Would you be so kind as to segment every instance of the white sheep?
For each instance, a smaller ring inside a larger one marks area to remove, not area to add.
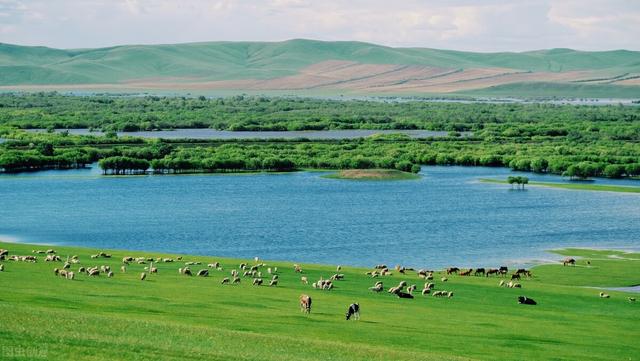
[[[602,292],[600,292],[599,295],[602,298],[610,298],[610,295]]]
[[[111,271],[110,270],[107,274],[107,275],[108,278],[112,278],[114,275],[115,274]]]
[[[142,281],[144,281],[146,279],[147,275],[147,274],[143,272],[142,274],[141,272],[140,279]]]

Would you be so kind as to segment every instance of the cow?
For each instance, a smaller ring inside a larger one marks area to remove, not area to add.
[[[354,319],[355,320],[359,320],[360,318],[359,309],[359,305],[358,303],[354,303],[349,306],[345,316],[346,318],[346,320],[350,320],[352,316]]]
[[[491,268],[487,270],[485,275],[487,276],[485,277],[489,277],[489,276],[494,274],[497,275],[500,273],[499,269],[498,269]]]
[[[485,269],[483,268],[477,268],[474,273],[475,276],[482,275],[484,276],[485,274]]]
[[[300,307],[302,312],[308,314],[311,312],[311,307],[312,301],[311,297],[305,294],[302,294],[299,299],[300,303]]]
[[[473,269],[469,269],[466,271],[464,271],[459,274],[462,276],[468,276],[472,273]]]
[[[505,275],[507,275],[508,271],[508,267],[506,266],[501,266],[499,269],[500,274],[504,276]]]
[[[456,267],[449,267],[451,268],[447,268],[446,272],[448,276],[449,275],[454,273],[456,274],[458,273],[460,269]]]
[[[532,305],[536,305],[537,303],[536,301],[532,299],[525,296],[519,296],[518,298],[518,302],[519,304]]]

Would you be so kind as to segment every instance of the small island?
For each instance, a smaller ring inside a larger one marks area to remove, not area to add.
[[[376,181],[409,180],[418,179],[421,177],[417,174],[397,170],[381,169],[352,169],[348,170],[341,170],[341,171],[323,176],[324,178],[350,180],[371,180]]]

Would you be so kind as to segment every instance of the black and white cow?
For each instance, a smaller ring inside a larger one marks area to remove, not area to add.
[[[346,313],[346,320],[350,320],[353,315],[354,320],[359,320],[360,316],[359,311],[359,305],[358,303],[354,303],[350,305]]]

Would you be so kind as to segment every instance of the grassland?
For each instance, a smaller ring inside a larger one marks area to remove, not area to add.
[[[608,185],[584,183],[561,183],[549,182],[529,181],[528,185],[534,186],[565,189],[574,190],[603,191],[612,192],[635,193],[640,193],[640,187],[626,186]],[[507,180],[491,179],[480,179],[480,182],[487,183],[508,184]]]
[[[226,92],[295,92],[309,95],[368,94],[393,95],[436,94],[451,94],[470,91],[476,94],[503,94],[509,90],[508,96],[541,96],[582,97],[599,94],[605,97],[620,96],[627,98],[640,96],[640,87],[634,85],[640,73],[637,61],[638,52],[628,51],[585,52],[568,49],[556,49],[526,52],[478,53],[424,48],[395,48],[360,42],[327,42],[296,39],[282,42],[215,42],[157,45],[128,45],[105,48],[68,50],[0,44],[0,86],[7,90],[149,91],[158,92],[172,91],[206,94]],[[563,86],[529,87],[528,82],[559,84]],[[554,94],[547,93],[550,87]]]
[[[382,169],[353,169],[349,170],[344,170],[323,176],[324,178],[348,180],[382,181],[407,180],[419,179],[421,177],[416,174],[396,170]]]
[[[1,359],[44,358],[56,360],[150,359],[167,360],[342,360],[571,359],[633,360],[640,354],[640,347],[637,342],[638,304],[627,301],[627,293],[610,291],[611,299],[598,298],[598,290],[583,286],[627,286],[640,283],[640,254],[589,250],[562,250],[561,254],[580,256],[575,267],[564,267],[559,264],[540,265],[533,269],[533,278],[522,280],[523,289],[498,288],[499,278],[450,276],[445,284],[436,273],[436,289],[452,290],[455,295],[450,300],[418,295],[414,300],[398,299],[387,293],[375,294],[367,290],[376,280],[382,280],[387,288],[403,280],[421,285],[423,281],[413,274],[395,274],[381,279],[369,279],[362,269],[343,267],[344,279],[331,291],[319,291],[300,283],[300,276],[288,262],[267,262],[269,267],[279,267],[280,284],[276,287],[251,286],[249,278],[243,278],[241,285],[229,286],[220,283],[242,260],[186,255],[183,261],[220,262],[225,271],[213,271],[209,278],[181,276],[176,270],[185,265],[181,262],[157,264],[160,272],[144,281],[138,280],[144,265],[130,265],[126,274],[118,271],[122,256],[162,256],[153,252],[111,251],[113,258],[90,259],[97,250],[56,246],[59,256],[78,255],[82,264],[71,267],[75,272],[79,266],[109,265],[117,271],[113,278],[78,275],[73,282],[54,276],[52,269],[62,264],[3,261],[6,270],[0,273],[0,282],[4,291],[0,299],[0,311],[3,321],[0,331]],[[302,264],[303,274],[312,281],[335,274],[335,266]],[[47,246],[0,243],[10,254],[25,255]],[[361,321],[344,321],[344,311],[351,302],[360,302]],[[299,313],[298,298],[303,292],[313,296],[313,309],[310,315]],[[517,295],[525,295],[538,301],[538,306],[517,305]],[[14,357],[27,354],[34,357]]]

